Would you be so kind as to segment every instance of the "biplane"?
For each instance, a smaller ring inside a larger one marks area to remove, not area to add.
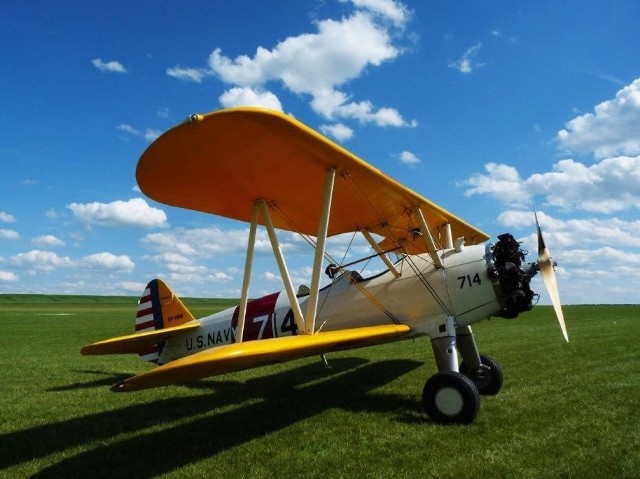
[[[149,146],[138,161],[136,177],[143,194],[162,203],[243,221],[250,224],[240,302],[237,306],[197,320],[161,279],[150,281],[139,302],[133,334],[94,343],[81,348],[85,355],[134,353],[158,367],[124,380],[111,388],[118,393],[179,383],[293,359],[333,352],[422,336],[429,336],[438,371],[426,381],[422,396],[425,412],[438,423],[471,423],[479,412],[480,395],[496,395],[502,387],[503,373],[497,361],[479,352],[470,325],[493,316],[513,318],[533,307],[539,297],[530,288],[531,277],[540,272],[549,291],[564,338],[568,339],[557,290],[554,267],[536,218],[539,251],[537,261],[525,262],[526,253],[511,234],[500,235],[496,243],[487,243],[488,235],[396,181],[292,117],[266,109],[243,107],[190,116],[188,120],[164,133]],[[362,235],[386,269],[368,278],[331,258],[326,247],[328,238],[347,233]],[[251,274],[258,227],[265,227],[285,290],[256,299],[250,299]],[[313,246],[313,266],[309,286],[295,289],[278,237],[282,230],[302,234]],[[324,271],[332,278],[322,287]]]

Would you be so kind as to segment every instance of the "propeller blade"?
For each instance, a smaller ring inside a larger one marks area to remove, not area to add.
[[[536,222],[538,243],[538,266],[546,288],[550,296],[559,324],[566,342],[569,342],[568,335],[563,315],[553,263],[548,249],[545,244],[537,217],[537,213],[534,213]]]

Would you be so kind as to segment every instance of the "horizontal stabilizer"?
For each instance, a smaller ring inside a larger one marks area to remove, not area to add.
[[[160,342],[181,333],[201,327],[199,321],[193,321],[188,323],[174,327],[137,333],[129,335],[108,339],[84,346],[81,350],[81,355],[98,355],[115,354],[140,353]]]
[[[178,383],[182,383],[211,376],[274,363],[282,362],[328,352],[356,348],[389,341],[405,336],[412,330],[406,325],[390,324],[305,335],[291,336],[224,345],[173,361],[148,372],[129,378],[113,386],[112,390],[117,392],[138,390]]]

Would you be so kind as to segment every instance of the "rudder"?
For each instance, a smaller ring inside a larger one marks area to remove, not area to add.
[[[161,279],[153,279],[146,287],[139,301],[135,324],[135,333],[139,333],[154,330],[164,329],[170,327],[178,326],[194,320],[193,316],[179,298]],[[164,342],[156,344],[153,347],[139,354],[141,359],[152,362],[157,362]]]

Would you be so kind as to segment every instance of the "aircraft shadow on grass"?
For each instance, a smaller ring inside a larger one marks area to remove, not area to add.
[[[73,477],[86,475],[88,470],[111,477],[148,477],[162,474],[279,430],[333,408],[340,408],[353,412],[366,411],[409,415],[420,410],[420,402],[392,394],[376,393],[372,391],[422,366],[421,362],[406,360],[391,360],[373,363],[357,358],[337,358],[332,361],[332,369],[326,370],[314,364],[243,382],[212,380],[189,384],[189,387],[214,389],[212,394],[167,399],[130,406],[0,435],[0,469],[96,441],[107,441],[123,433],[132,433],[179,420],[181,424],[155,431],[144,433],[83,452],[45,468],[33,477]],[[232,410],[206,416],[201,415],[232,405],[241,405]],[[193,421],[183,422],[192,416]]]
[[[81,371],[74,371],[80,373],[98,375],[102,376],[104,378],[91,381],[75,383],[67,385],[53,387],[46,390],[49,392],[60,392],[83,389],[90,389],[96,387],[102,387],[111,386],[131,376],[128,374],[115,374],[102,371],[90,370],[83,370]]]

